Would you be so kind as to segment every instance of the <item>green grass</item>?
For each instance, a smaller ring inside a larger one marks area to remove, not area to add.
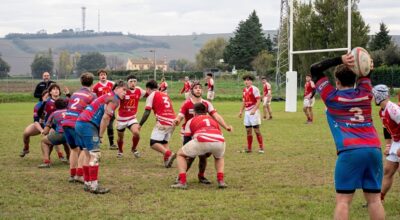
[[[245,144],[245,132],[241,119],[237,118],[237,113],[240,107],[240,102],[216,102],[214,105],[227,122],[234,126],[234,133],[223,132],[227,140],[225,175],[229,188],[222,190],[216,189],[213,160],[209,159],[206,175],[213,181],[212,185],[205,186],[197,183],[197,159],[188,176],[189,189],[185,191],[175,190],[169,188],[177,174],[176,163],[171,170],[163,168],[161,155],[148,148],[149,137],[154,123],[154,118],[150,118],[143,128],[139,148],[143,153],[143,158],[137,159],[128,153],[129,146],[125,146],[125,154],[123,159],[116,159],[116,151],[108,150],[105,144],[102,148],[103,154],[99,176],[102,184],[112,190],[108,195],[94,195],[83,192],[81,185],[67,183],[68,167],[57,160],[55,154],[51,155],[55,164],[49,169],[41,170],[36,167],[41,161],[38,136],[31,139],[31,153],[21,159],[18,155],[22,147],[21,135],[24,127],[32,121],[32,110],[34,103],[0,104],[0,130],[0,219],[75,219],[79,218],[126,219],[332,219],[335,197],[333,182],[333,173],[336,157],[335,147],[323,112],[325,108],[321,102],[317,102],[315,109],[315,122],[312,126],[304,124],[305,118],[300,110],[302,102],[298,103],[299,113],[284,113],[284,102],[273,102],[274,120],[264,121],[261,128],[266,145],[265,155],[237,153]],[[384,203],[388,219],[400,219],[398,208],[400,206],[398,176]],[[361,207],[364,203],[362,193],[358,191],[353,202],[351,213],[351,219],[368,219],[367,210]],[[177,128],[171,140],[171,147],[175,152],[181,146],[181,139]],[[381,124],[377,117],[377,109],[374,109],[375,125],[381,133]],[[126,133],[125,143],[129,143],[132,134]],[[176,111],[182,102],[177,101],[173,103]],[[139,119],[142,113],[143,103],[141,103]]]

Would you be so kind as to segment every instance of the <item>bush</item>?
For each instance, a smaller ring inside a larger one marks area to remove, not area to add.
[[[375,69],[374,70],[371,76],[372,84],[375,85],[380,84],[384,84],[388,86],[389,87],[400,87],[400,66],[394,65],[396,66],[389,66],[391,67],[386,66],[382,66]]]

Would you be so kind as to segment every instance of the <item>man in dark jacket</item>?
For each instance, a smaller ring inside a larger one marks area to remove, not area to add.
[[[49,72],[44,72],[42,76],[43,80],[42,82],[38,83],[35,89],[34,93],[34,97],[39,99],[39,101],[43,101],[41,100],[42,94],[42,92],[47,89],[50,85],[51,84],[56,82],[50,80],[50,76]]]

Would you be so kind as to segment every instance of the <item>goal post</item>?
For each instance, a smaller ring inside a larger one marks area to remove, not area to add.
[[[293,6],[293,0],[289,0],[289,59],[289,69],[286,73],[286,91],[285,112],[297,112],[297,72],[293,70],[293,55],[295,54],[318,53],[340,51],[351,51],[351,12],[352,0],[347,0],[347,17],[348,15],[347,24],[347,48],[318,49],[314,50],[308,50],[294,51],[293,48]]]

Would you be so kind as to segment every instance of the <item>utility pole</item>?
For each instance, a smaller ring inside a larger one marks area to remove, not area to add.
[[[151,52],[153,52],[154,60],[154,80],[158,81],[156,79],[156,50],[154,49],[152,50],[148,51]]]

